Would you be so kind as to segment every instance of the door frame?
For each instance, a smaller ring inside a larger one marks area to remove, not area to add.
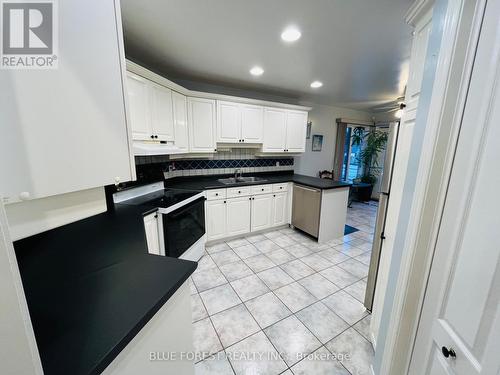
[[[500,146],[500,141],[488,134],[488,129],[494,126],[490,119],[492,112],[499,109],[492,104],[500,86],[500,29],[499,25],[493,26],[492,16],[496,22],[497,15],[494,11],[500,9],[500,0],[486,0],[491,9],[485,10],[484,17],[478,17],[486,27],[481,28],[481,45],[474,62],[474,66],[472,90],[467,99],[465,104],[476,111],[473,124],[460,124],[460,141],[475,139],[476,134],[472,137],[467,138],[467,128],[473,128],[480,136],[467,149],[467,161],[455,156],[453,166],[454,173],[463,176],[465,186],[459,185],[461,189],[459,195],[465,197],[464,202],[460,202],[456,195],[450,208],[450,198],[447,193],[448,201],[448,212],[446,216],[443,208],[441,220],[438,230],[442,239],[433,244],[435,248],[431,261],[432,263],[419,322],[409,369],[410,374],[420,374],[422,364],[427,364],[428,358],[432,344],[432,330],[442,302],[448,294],[448,289],[443,287],[452,274],[442,270],[449,270],[453,272],[453,264],[457,262],[456,246],[446,233],[450,227],[462,227],[464,216],[458,212],[467,211],[470,203],[471,196],[476,184],[475,175],[481,165],[484,144],[487,138],[495,141],[496,147]],[[500,338],[494,337],[497,347],[500,342]],[[480,95],[476,95],[480,84]],[[443,241],[443,235],[449,239]],[[462,355],[467,356],[467,349]],[[456,234],[459,242],[461,236]],[[487,361],[483,364],[493,365]],[[496,326],[500,324],[497,319]],[[475,358],[470,360],[475,363]],[[485,373],[489,373],[485,368]]]
[[[435,79],[433,83],[424,82],[432,87],[429,103],[420,103],[417,115],[417,126],[425,126],[425,142],[423,142],[418,163],[417,182],[412,194],[402,197],[411,200],[408,225],[404,238],[404,246],[400,263],[393,259],[390,270],[395,274],[396,286],[393,299],[384,301],[384,311],[388,324],[384,347],[376,346],[383,353],[376,353],[379,357],[380,363],[376,373],[392,375],[407,374],[414,345],[438,230],[459,131],[467,93],[486,0],[438,0],[436,5],[445,5],[443,13],[433,15],[433,27],[442,27],[439,53],[435,62]],[[416,1],[416,8],[427,9],[432,1]],[[428,51],[426,65],[432,64],[437,57]],[[412,9],[409,14],[412,18],[419,12]]]

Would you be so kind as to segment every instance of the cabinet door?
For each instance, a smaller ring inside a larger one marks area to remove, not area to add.
[[[182,151],[188,152],[189,148],[188,132],[187,109],[187,98],[183,95],[176,92],[172,92],[173,122],[174,120],[174,144]]]
[[[287,152],[305,152],[306,135],[307,123],[307,112],[299,111],[287,111],[287,121],[286,144],[286,148]]]
[[[251,202],[249,197],[241,197],[239,198],[233,198],[227,200],[227,236],[233,236],[250,232],[250,210]]]
[[[126,82],[121,23],[118,2],[110,0],[59,1],[59,67],[50,70],[42,69],[25,70],[21,69],[0,70],[0,190],[5,202],[16,202],[20,197],[35,199],[114,184],[116,180],[129,181],[133,178],[135,169],[129,146],[129,117],[126,113]]]
[[[263,152],[284,152],[286,147],[286,112],[285,110],[270,108],[264,108],[264,129]]]
[[[154,213],[144,217],[144,221],[146,240],[147,240],[148,252],[152,254],[160,255],[159,231],[158,230],[158,213]]]
[[[215,115],[216,111],[215,104],[215,100],[189,97],[188,100],[188,118],[189,138],[190,152],[215,152]]]
[[[217,101],[217,142],[238,143],[241,141],[241,118],[240,105],[237,103],[221,101]]]
[[[278,193],[274,194],[273,201],[273,222],[272,226],[277,226],[287,224],[287,220],[288,214],[287,216],[288,197],[286,192],[282,193]]]
[[[174,130],[172,106],[172,91],[166,87],[150,82],[151,113],[152,132],[155,137],[155,140],[166,141],[174,141]]]
[[[135,140],[151,140],[152,132],[151,121],[150,102],[148,86],[148,81],[141,77],[130,72],[127,72],[127,82],[128,104],[131,121],[132,137]]]
[[[216,200],[212,201],[206,201],[206,212],[207,240],[213,240],[221,238],[226,237],[227,233],[227,220],[226,207],[227,205],[225,200]]]
[[[257,195],[252,197],[251,218],[251,232],[256,231],[268,228],[272,226],[273,194],[265,194],[263,195]]]
[[[240,108],[241,112],[241,137],[245,143],[263,143],[264,111],[263,107],[259,106],[242,104]]]

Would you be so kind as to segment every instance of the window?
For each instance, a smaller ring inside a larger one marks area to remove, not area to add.
[[[364,145],[358,145],[352,146],[351,138],[352,136],[353,126],[347,126],[346,133],[344,149],[344,154],[342,170],[341,179],[345,181],[351,181],[358,177],[361,167],[359,159],[359,155]]]

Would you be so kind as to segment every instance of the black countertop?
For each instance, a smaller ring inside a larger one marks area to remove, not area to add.
[[[107,366],[196,269],[197,263],[178,259],[148,254],[143,223],[143,213],[154,211],[155,207],[116,205],[116,210],[104,213],[21,240],[14,243],[22,280],[45,375],[62,374],[97,374],[103,371]]]
[[[323,190],[347,187],[353,185],[347,182],[324,179],[285,172],[278,173],[274,172],[250,173],[243,175],[259,176],[267,181],[261,181],[235,184],[231,185],[224,184],[218,181],[221,177],[227,177],[227,175],[192,176],[188,177],[178,177],[169,179],[165,181],[165,187],[172,188],[200,190],[205,190],[241,186],[258,185],[280,183],[291,182]]]

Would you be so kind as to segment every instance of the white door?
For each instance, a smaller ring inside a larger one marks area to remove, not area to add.
[[[152,138],[150,105],[149,98],[148,81],[141,77],[130,72],[127,72],[127,83],[128,103],[131,120],[132,136],[134,140],[151,140]]]
[[[190,97],[188,99],[188,120],[189,136],[190,152],[215,152],[215,135],[216,109],[215,100]]]
[[[155,140],[164,141],[174,141],[174,128],[172,106],[172,90],[152,82],[150,82],[151,112],[151,118],[152,130]]]
[[[273,200],[273,194],[264,194],[252,197],[251,204],[251,232],[261,230],[268,228],[272,226]]]
[[[146,239],[147,240],[148,252],[152,254],[160,255],[159,231],[158,230],[158,213],[155,213],[144,216],[144,223]]]
[[[308,112],[298,111],[287,111],[287,117],[286,146],[285,148],[287,152],[305,152],[306,135],[307,121]]]
[[[263,111],[263,107],[259,106],[246,104],[242,104],[240,108],[241,112],[241,137],[244,143],[262,143],[263,139],[263,124],[264,118]]]
[[[187,111],[187,97],[174,91],[172,94],[173,120],[174,122],[174,144],[182,151],[188,152],[189,150],[188,130]]]
[[[497,19],[500,12],[500,0],[489,0],[486,6],[480,37],[456,150],[441,222],[410,369],[410,374],[455,375],[500,374],[500,201],[497,196],[500,183],[500,64],[500,24]]]
[[[281,109],[269,108],[264,108],[264,127],[263,152],[285,152],[286,144],[286,111]]]
[[[251,202],[249,197],[241,197],[239,198],[233,198],[227,200],[227,236],[233,236],[250,232],[250,210]]]
[[[241,118],[240,105],[237,103],[221,101],[217,101],[217,141],[224,143],[239,143],[242,141],[241,132]]]
[[[274,194],[273,201],[273,226],[277,226],[287,224],[287,205],[288,197],[286,192],[282,193],[278,193]]]
[[[213,240],[225,237],[227,232],[227,227],[226,200],[216,200],[212,201],[206,201],[206,216],[207,236],[207,240]]]

